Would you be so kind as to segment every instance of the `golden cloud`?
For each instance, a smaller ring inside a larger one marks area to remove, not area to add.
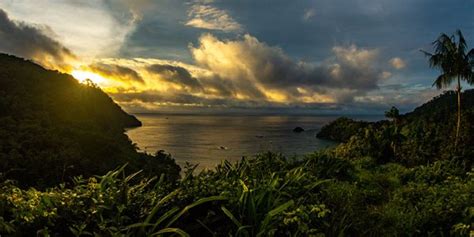
[[[406,64],[401,58],[397,57],[393,58],[388,62],[396,69],[403,69],[406,65]]]

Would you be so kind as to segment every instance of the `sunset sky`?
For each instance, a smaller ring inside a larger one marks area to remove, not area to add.
[[[0,51],[31,59],[46,67],[70,73],[80,80],[90,78],[129,112],[254,110],[307,111],[326,113],[367,113],[385,110],[394,105],[406,111],[440,93],[431,85],[438,72],[430,68],[420,49],[431,51],[431,44],[441,32],[452,33],[457,29],[462,30],[470,48],[474,47],[474,0],[312,0],[308,1],[268,0],[201,0],[191,1],[169,0],[0,0]]]

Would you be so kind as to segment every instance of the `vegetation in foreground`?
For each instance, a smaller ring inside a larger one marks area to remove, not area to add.
[[[186,175],[175,184],[154,179],[136,179],[132,176],[125,176],[122,168],[100,177],[85,179],[77,178],[74,185],[68,188],[62,185],[43,191],[32,188],[22,190],[9,181],[2,182],[0,196],[0,234],[17,236],[36,234],[40,235],[111,236],[119,235],[129,236],[142,235],[219,236],[223,235],[236,236],[396,236],[403,235],[468,236],[473,231],[474,205],[474,173],[465,171],[461,161],[445,160],[410,168],[396,163],[377,164],[376,159],[365,157],[351,161],[342,159],[330,152],[322,152],[309,155],[301,160],[289,159],[274,153],[261,154],[252,159],[244,159],[236,164],[224,163],[214,170],[192,175],[192,169],[187,169]]]

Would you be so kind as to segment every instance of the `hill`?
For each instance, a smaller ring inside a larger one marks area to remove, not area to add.
[[[399,116],[393,121],[386,120],[377,122],[370,122],[356,121],[346,118],[341,118],[323,127],[317,135],[317,137],[346,143],[341,146],[354,157],[359,157],[365,155],[373,155],[372,151],[385,151],[376,155],[385,161],[394,160],[400,161],[407,165],[422,164],[440,159],[446,159],[453,156],[464,159],[470,164],[470,158],[474,153],[473,147],[474,141],[472,134],[474,130],[474,126],[472,122],[474,118],[474,90],[466,90],[462,95],[462,116],[460,142],[458,147],[454,148],[456,113],[456,94],[452,91],[447,91],[418,107],[411,112]],[[358,147],[358,151],[352,150],[351,147]]]
[[[89,176],[104,173],[128,162],[130,171],[148,167],[148,174],[158,175],[164,173],[177,177],[180,168],[166,155],[161,153],[156,157],[137,152],[135,147],[124,133],[124,128],[129,127],[140,126],[141,122],[133,116],[126,113],[106,94],[93,84],[82,84],[69,75],[55,71],[47,70],[38,65],[26,60],[0,53],[0,173],[6,178],[16,180],[22,185],[48,186],[62,182],[69,181],[71,177],[79,175]]]
[[[446,91],[440,95],[435,97],[429,101],[414,109],[413,111],[406,114],[403,117],[407,119],[411,119],[422,116],[426,118],[436,116],[436,117],[449,115],[457,111],[457,104],[455,103],[457,100],[457,96],[455,91]],[[462,102],[462,108],[468,110],[474,108],[474,89],[470,89],[463,92],[461,96]]]

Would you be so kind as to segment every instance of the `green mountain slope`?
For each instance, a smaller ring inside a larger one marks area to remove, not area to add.
[[[135,147],[123,132],[126,127],[140,126],[142,124],[135,117],[126,113],[102,91],[93,85],[86,85],[80,83],[69,75],[45,69],[38,65],[25,60],[0,53],[0,173],[7,178],[16,180],[23,185],[46,186],[69,180],[69,177],[80,175],[88,176],[104,173],[125,163],[129,163],[129,170],[134,171],[146,167],[149,175],[158,175],[164,172],[176,177],[180,170],[171,159],[162,153],[155,157],[137,152]]]
[[[454,147],[456,119],[456,94],[452,91],[448,91],[424,104],[409,113],[400,116],[394,121],[365,122],[342,118],[335,121],[323,127],[317,136],[321,138],[334,140],[346,143],[339,150],[346,149],[345,153],[351,157],[373,156],[384,162],[393,161],[399,161],[407,165],[425,164],[432,161],[454,157],[464,159],[468,164],[474,152],[474,135],[473,137],[474,127],[474,90],[466,90],[462,95],[462,117],[459,147]],[[357,150],[351,149],[357,147]]]
[[[442,94],[436,97],[420,106],[416,108],[411,112],[404,115],[404,117],[408,119],[415,118],[421,116],[427,117],[438,116],[436,117],[442,116],[451,115],[457,111],[457,103],[456,105],[457,97],[455,91],[447,91]],[[474,89],[463,91],[462,96],[462,108],[468,110],[474,108]]]

